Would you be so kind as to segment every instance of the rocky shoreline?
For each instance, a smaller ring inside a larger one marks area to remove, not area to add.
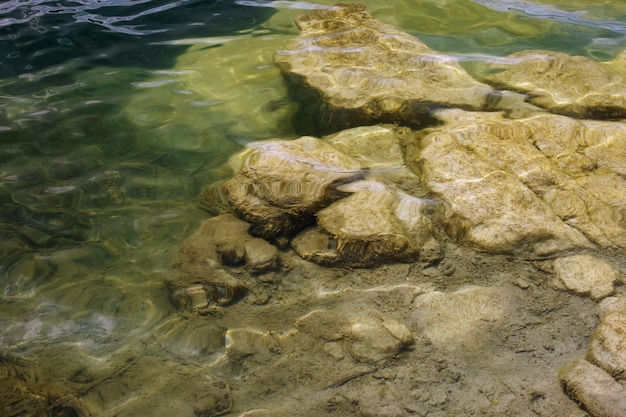
[[[78,358],[71,364],[62,364],[63,351],[50,355],[71,376],[62,384],[35,373],[36,366],[9,355],[0,358],[0,375],[9,380],[0,396],[12,399],[5,413],[44,412],[51,416],[174,415],[270,417],[356,416],[387,417],[470,415],[490,416],[619,417],[626,415],[626,172],[626,103],[624,54],[605,64],[549,51],[528,51],[508,56],[488,69],[484,79],[474,79],[454,58],[434,51],[414,37],[373,18],[360,4],[325,7],[295,19],[301,33],[273,57],[301,110],[294,116],[308,134],[299,138],[270,138],[250,143],[228,161],[229,179],[206,187],[200,205],[213,213],[179,248],[163,293],[177,311],[122,353],[113,354],[100,368],[90,369]],[[174,389],[176,401],[158,400]]]
[[[623,299],[624,267],[605,260],[602,252],[626,249],[626,152],[626,126],[623,122],[574,119],[566,116],[618,119],[626,115],[623,58],[601,65],[584,58],[541,51],[514,54],[493,67],[483,83],[473,79],[452,58],[436,53],[413,37],[374,19],[359,5],[341,5],[296,18],[301,34],[276,54],[275,61],[299,97],[307,97],[303,104],[318,132],[339,131],[319,138],[309,136],[287,141],[276,139],[252,144],[233,159],[234,176],[206,195],[205,203],[211,205],[211,197],[220,193],[240,218],[250,224],[249,232],[318,265],[346,268],[370,268],[393,262],[441,268],[448,244],[464,246],[485,254],[503,254],[542,264],[541,271],[550,271],[552,285],[613,306],[602,313],[585,359],[565,363],[557,375],[566,393],[594,416],[616,416],[625,414],[623,376],[626,369],[626,312]],[[294,323],[300,333],[310,321],[324,323],[321,336],[331,357],[346,357],[336,341],[348,340],[343,346],[357,362],[379,363],[389,361],[421,337],[445,348],[463,343],[463,335],[482,324],[506,321],[508,297],[496,287],[469,286],[450,293],[431,290],[417,296],[408,309],[421,334],[416,336],[404,325],[370,311],[365,319],[350,319],[353,326],[341,324],[342,313],[312,311]],[[372,415],[406,415],[405,411],[372,411]],[[251,260],[244,249],[250,270],[261,260]],[[527,291],[530,284],[514,283]],[[269,262],[278,268],[280,260]],[[278,260],[285,255],[274,251]]]

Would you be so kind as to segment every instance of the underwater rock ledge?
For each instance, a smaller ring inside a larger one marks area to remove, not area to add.
[[[415,37],[374,19],[361,4],[345,4],[299,16],[295,20],[302,33],[274,55],[274,60],[292,86],[294,95],[305,101],[301,116],[314,126],[314,132],[324,134],[351,127],[376,123],[396,123],[417,128],[433,124],[435,120],[430,115],[431,109],[439,107],[455,107],[471,110],[485,109],[494,100],[498,100],[499,94],[489,86],[476,81],[451,57],[434,51]]]
[[[497,87],[509,89],[528,94],[528,102],[558,114],[582,118],[619,119],[626,118],[626,52],[622,52],[614,60],[606,62],[597,62],[583,56],[572,56],[562,53],[550,51],[536,51],[532,50],[512,54],[499,62],[490,66],[492,73],[487,76],[485,81]]]

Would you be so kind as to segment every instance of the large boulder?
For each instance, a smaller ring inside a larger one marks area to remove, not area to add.
[[[490,251],[509,251],[526,248],[540,255],[571,249],[590,246],[590,241],[604,247],[626,247],[626,224],[622,218],[626,207],[626,181],[620,173],[620,167],[626,166],[626,157],[612,151],[613,143],[626,140],[626,125],[621,123],[576,121],[565,117],[543,114],[520,120],[505,119],[500,113],[465,112],[458,110],[438,111],[438,117],[445,122],[443,126],[426,130],[420,140],[408,146],[407,161],[423,178],[425,185],[449,205],[449,230],[458,237]],[[598,187],[605,182],[611,185]]]
[[[295,22],[302,32],[275,55],[275,62],[290,82],[312,97],[313,105],[305,109],[309,118],[317,123],[317,128],[324,131],[381,122],[400,122],[405,125],[420,126],[433,121],[428,114],[433,106],[457,107],[474,110],[485,108],[496,95],[492,88],[475,80],[463,70],[453,57],[437,53],[413,36],[375,19],[365,11],[365,6],[358,4],[345,4],[317,10],[309,14],[299,16]]]
[[[562,53],[550,51],[524,51],[510,55],[505,59],[491,65],[491,74],[485,79],[496,86],[510,89],[528,94],[531,103],[557,113],[578,117],[605,118],[626,118],[626,69],[623,63],[626,57],[624,52],[613,61],[607,62],[597,62],[583,56],[572,56]]]

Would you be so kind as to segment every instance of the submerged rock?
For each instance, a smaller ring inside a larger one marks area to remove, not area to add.
[[[344,352],[348,352],[352,358],[358,362],[369,362],[374,363],[390,359],[412,344],[414,340],[412,333],[405,325],[377,311],[368,309],[358,312],[337,311],[338,309],[331,310],[315,310],[297,320],[294,326],[300,331],[316,339],[325,341],[323,350],[337,360],[343,359]]]
[[[591,255],[574,255],[555,260],[554,266],[557,277],[563,284],[566,288],[579,294],[588,295],[595,300],[599,300],[612,294],[614,290],[614,284],[619,276],[619,272],[611,265]]]
[[[232,161],[240,165],[236,174],[222,186],[228,202],[241,217],[251,223],[250,233],[282,244],[299,232],[292,245],[303,258],[322,264],[366,267],[389,261],[411,261],[417,258],[421,244],[431,237],[431,215],[436,205],[432,200],[414,196],[424,193],[418,177],[404,164],[401,137],[412,135],[411,131],[384,126],[372,126],[352,129],[321,139],[306,137],[291,141],[273,141],[253,143]],[[239,249],[232,248],[222,252],[222,258],[235,265],[243,256],[243,250],[250,252],[251,241]],[[213,193],[206,192],[206,199],[210,198]],[[413,194],[401,191],[398,187],[408,190]]]
[[[597,62],[581,56],[572,56],[562,53],[550,51],[525,51],[512,54],[490,67],[493,73],[486,77],[487,81],[501,87],[510,89],[528,94],[531,103],[557,113],[577,117],[604,118],[626,118],[626,69],[622,62],[626,57],[625,51],[612,62]]]
[[[348,182],[360,176],[360,164],[330,145],[316,138],[310,137],[304,137],[291,141],[272,141],[251,143],[245,151],[236,157],[241,163],[240,168],[233,178],[227,181],[223,186],[227,199],[238,214],[251,225],[251,234],[270,240],[282,237],[289,237],[313,223],[313,217],[316,212],[342,196],[334,188],[339,184]]]
[[[618,167],[626,165],[626,156],[611,151],[612,143],[626,140],[626,125],[619,123],[578,121],[564,117],[545,114],[518,120],[505,119],[498,113],[472,113],[455,110],[446,110],[436,113],[445,126],[426,130],[418,142],[408,146],[406,160],[423,178],[425,185],[449,205],[448,229],[452,235],[490,251],[514,251],[526,248],[541,255],[578,247],[590,247],[590,241],[604,247],[626,247],[626,224],[622,218],[626,208],[626,181],[621,175]]]
[[[598,367],[584,360],[578,360],[563,367],[559,373],[559,378],[569,396],[583,406],[593,417],[623,417],[626,413],[626,389],[606,372]]]
[[[626,372],[626,310],[617,310],[609,313],[603,317],[600,324],[595,330],[585,359],[575,361],[564,366],[559,373],[559,378],[567,394],[573,399],[578,402],[594,417],[621,417],[626,415],[626,390],[623,383]]]
[[[74,416],[89,417],[97,415],[93,409],[80,398],[82,396],[78,389],[73,390],[61,381],[50,383],[41,372],[38,364],[13,355],[3,353],[0,357],[0,378],[2,382],[0,386],[0,416]]]
[[[276,268],[278,261],[278,249],[262,239],[254,237],[248,234],[249,224],[228,213],[205,220],[196,232],[179,246],[179,254],[173,264],[176,269],[183,270],[193,269],[199,267],[220,265],[230,267],[239,266],[256,273],[265,272]]]
[[[451,349],[474,345],[484,339],[489,323],[497,322],[506,317],[513,307],[510,295],[497,288],[471,286],[452,293],[445,293],[437,291],[428,292],[417,297],[414,306],[413,317],[422,331],[435,345]]]
[[[595,364],[619,379],[624,379],[626,376],[626,311],[622,310],[605,315],[594,332],[587,355],[587,360]]]
[[[198,313],[210,312],[214,305],[228,305],[242,298],[247,292],[246,286],[223,267],[238,267],[253,273],[261,273],[278,268],[278,249],[262,239],[253,237],[248,234],[249,224],[229,214],[225,214],[206,220],[195,233],[180,245],[178,257],[173,261],[173,267],[176,272],[174,276],[168,283],[174,302],[181,308]]]
[[[437,53],[413,36],[372,18],[361,4],[345,4],[319,10],[297,17],[296,22],[302,33],[276,54],[274,60],[289,81],[312,95],[314,102],[312,107],[304,110],[321,131],[382,122],[399,122],[406,125],[421,126],[434,120],[428,115],[432,106],[456,107],[474,110],[485,109],[495,92],[492,88],[473,79],[452,57]]]
[[[340,187],[345,191],[354,191],[351,195],[330,205],[317,213],[317,228],[308,230],[296,236],[292,242],[293,247],[299,255],[306,259],[325,265],[338,265],[354,267],[365,267],[391,261],[413,261],[417,259],[421,245],[430,238],[430,219],[424,214],[431,201],[410,196],[396,189],[377,182],[363,181]]]

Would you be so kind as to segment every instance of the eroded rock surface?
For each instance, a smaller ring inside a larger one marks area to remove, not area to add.
[[[278,268],[278,249],[262,239],[253,237],[248,234],[249,224],[227,213],[204,221],[198,230],[179,246],[179,254],[173,263],[175,275],[168,283],[174,300],[179,307],[194,312],[207,312],[215,305],[228,305],[241,298],[247,291],[245,284],[233,276],[225,267],[236,267],[254,273],[262,273]]]
[[[423,332],[435,345],[453,349],[481,342],[488,323],[501,321],[512,309],[511,301],[501,289],[472,286],[453,293],[444,293],[436,291],[426,293],[417,297],[414,308],[414,318]]]
[[[567,365],[561,370],[559,374],[560,379],[563,384],[568,395],[581,404],[586,408],[593,417],[623,417],[626,413],[626,389],[606,372],[600,368],[584,360],[580,360]]]
[[[626,376],[626,310],[611,313],[604,316],[601,322],[594,332],[590,346],[587,355],[587,360],[599,366],[617,378],[623,380]]]
[[[413,131],[385,126],[370,126],[347,130],[323,139],[305,137],[292,141],[275,141],[251,143],[249,148],[235,158],[237,173],[222,186],[228,203],[245,220],[251,222],[250,233],[282,244],[297,233],[291,244],[303,258],[322,264],[365,267],[391,261],[413,261],[418,257],[422,244],[431,238],[432,221],[438,210],[438,204],[431,199],[420,197],[425,192],[417,176],[405,165],[401,144],[404,137],[412,137]],[[235,265],[245,256],[236,250],[250,252],[253,242],[247,242],[244,247],[222,244],[222,264]],[[214,194],[205,192],[207,198]]]
[[[318,10],[298,17],[296,23],[302,32],[275,55],[275,62],[293,84],[315,93],[317,111],[310,108],[306,110],[322,129],[332,128],[336,129],[382,122],[400,122],[405,125],[420,126],[433,120],[428,115],[431,106],[457,107],[476,110],[485,108],[494,92],[489,86],[479,83],[463,70],[454,58],[437,53],[416,38],[391,26],[372,18],[361,4],[346,4]]]
[[[626,390],[623,385],[626,372],[626,310],[618,310],[608,309],[612,311],[605,315],[594,332],[585,359],[581,359],[565,365],[559,372],[559,377],[568,395],[579,403],[595,417],[620,417],[626,415]],[[619,298],[615,300],[619,305]]]
[[[374,310],[368,310],[357,312],[340,311],[334,310],[320,310],[314,311],[298,319],[295,324],[296,328],[310,336],[319,337],[325,341],[323,349],[326,353],[337,360],[341,360],[348,354],[358,362],[375,363],[390,359],[412,344],[414,340],[411,331],[403,324]]]
[[[313,217],[316,212],[342,196],[333,189],[338,184],[350,181],[359,176],[361,167],[358,162],[321,140],[311,137],[304,137],[291,141],[272,141],[251,143],[246,150],[235,158],[242,162],[235,176],[222,185],[227,199],[238,214],[251,225],[251,233],[269,240],[284,237],[289,237],[305,227],[313,223]]]
[[[557,277],[567,289],[583,295],[588,295],[595,300],[599,300],[612,294],[614,290],[614,284],[617,280],[619,276],[619,272],[611,265],[591,255],[573,255],[555,260],[554,265]]]
[[[451,211],[449,224],[451,233],[489,251],[509,251],[525,247],[538,254],[546,254],[574,248],[589,247],[590,241],[603,247],[626,247],[626,225],[622,217],[626,206],[626,184],[619,167],[626,166],[626,158],[619,152],[612,152],[613,142],[620,143],[626,139],[626,125],[621,123],[578,121],[564,117],[543,114],[520,120],[505,119],[498,113],[471,113],[455,110],[438,112],[439,117],[446,122],[445,126],[427,130],[419,142],[408,147],[407,161],[422,177],[426,186],[448,203]]]
[[[292,242],[293,249],[304,258],[324,265],[369,266],[391,261],[404,261],[408,262],[417,260],[421,247],[430,237],[431,226],[430,220],[425,214],[432,204],[431,200],[414,197],[378,182],[370,181],[361,181],[340,187],[341,190],[352,191],[351,195],[332,204],[317,213],[317,227],[303,232],[296,236]]]
[[[524,51],[510,55],[502,62],[492,64],[492,72],[486,80],[498,86],[530,94],[528,99],[531,103],[557,113],[577,117],[604,118],[626,118],[626,67],[622,64],[626,57],[626,52],[609,62],[597,62],[583,56],[572,56],[562,53],[550,51]]]

